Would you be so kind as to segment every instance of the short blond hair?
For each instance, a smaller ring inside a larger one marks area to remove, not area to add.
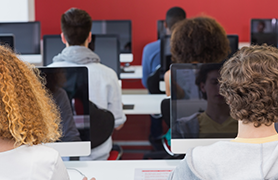
[[[253,123],[256,128],[263,124],[268,126],[275,122],[278,120],[278,49],[274,47],[264,45],[260,46],[256,45],[254,46],[241,48],[237,53],[224,64],[220,74],[221,74],[220,85],[220,94],[224,96],[230,107],[231,115],[234,119],[241,120],[245,123]]]
[[[0,46],[0,121],[0,138],[14,141],[16,146],[19,146],[23,144],[33,145],[55,141],[59,139],[61,135],[60,124],[60,115],[54,102],[40,81],[39,73],[38,69],[26,64],[22,61],[18,59],[16,54],[6,47]]]

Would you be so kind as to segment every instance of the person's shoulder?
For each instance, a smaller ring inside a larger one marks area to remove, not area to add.
[[[147,50],[155,49],[160,48],[160,40],[159,40],[152,42],[145,45],[144,49]]]
[[[112,80],[117,80],[118,82],[118,78],[116,72],[111,68],[107,66],[100,63],[91,63],[86,65],[89,71],[91,71],[91,73],[93,73],[96,78],[95,72],[96,73],[97,73],[99,77],[105,77],[111,80],[114,79]]]
[[[99,70],[100,72],[107,73],[111,73],[115,74],[115,71],[111,68],[103,64],[99,63],[91,63],[86,65],[88,68],[89,69]]]
[[[54,149],[50,147],[48,147],[44,145],[34,145],[30,146],[28,145],[24,145],[17,150],[18,151],[20,151],[23,156],[23,154],[27,157],[33,157],[34,161],[35,159],[39,161],[41,160],[39,159],[48,159],[48,161],[56,161],[59,156],[59,152]]]

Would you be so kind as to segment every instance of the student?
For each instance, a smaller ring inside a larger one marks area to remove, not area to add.
[[[39,72],[37,69],[26,64],[22,61],[18,59],[16,54],[12,53],[10,49],[0,46],[0,160],[0,169],[1,167],[0,179],[29,179],[52,180],[68,180],[69,176],[58,152],[52,148],[42,145],[42,143],[54,142],[60,138],[61,132],[59,127],[60,121],[59,117],[60,115],[53,100],[49,98],[50,96],[40,81]],[[85,176],[83,180],[87,179]]]
[[[160,64],[160,40],[157,40],[146,45],[143,50],[142,61],[143,75],[142,79],[142,83],[146,89],[147,87],[147,79],[156,69]],[[184,10],[182,8],[178,7],[173,7],[168,10],[166,14],[166,18],[164,24],[165,27],[168,35],[169,33],[170,35],[171,29],[175,23],[182,20],[186,18],[186,14]]]
[[[198,63],[221,62],[227,57],[230,50],[229,43],[226,33],[223,27],[215,20],[209,17],[202,16],[200,17],[192,18],[183,20],[178,23],[173,30],[171,41],[171,47],[172,61],[175,63]],[[170,70],[165,73],[164,78],[166,91],[166,95],[170,97]]]
[[[220,94],[224,96],[230,108],[232,117],[238,121],[238,133],[236,138],[231,141],[221,141],[209,146],[196,147],[187,151],[186,157],[170,175],[168,179],[225,179],[278,179],[278,135],[273,124],[278,121],[278,113],[277,109],[278,105],[278,48],[263,45],[265,46],[258,46],[244,47],[225,63],[221,71],[220,86]]]
[[[89,71],[89,100],[97,105],[100,109],[106,109],[113,113],[115,120],[115,129],[120,130],[126,120],[126,117],[123,112],[122,108],[121,91],[116,73],[111,69],[101,64],[99,56],[89,49],[88,45],[91,40],[91,32],[92,22],[91,18],[88,13],[83,10],[71,8],[62,15],[61,20],[61,27],[62,31],[61,36],[63,43],[66,44],[66,48],[59,54],[53,58],[53,63],[48,66],[75,66],[82,65],[87,67]],[[110,136],[104,143],[91,150],[91,154],[88,158],[92,160],[106,160],[112,147],[112,139]]]

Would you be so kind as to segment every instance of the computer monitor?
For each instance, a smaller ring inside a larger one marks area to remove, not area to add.
[[[58,55],[66,46],[62,41],[61,39],[61,35],[44,35],[43,38],[43,53],[42,51],[43,57],[43,66],[46,66],[52,63],[53,61],[54,56]]]
[[[172,57],[170,50],[170,45],[171,35],[165,35],[163,36],[162,36],[160,40],[161,40],[160,45],[160,67],[161,65],[160,72],[160,80],[164,80],[164,76],[165,72],[166,72],[170,69],[170,65],[172,64],[171,56]]]
[[[78,66],[80,67],[40,67],[41,76],[46,79],[46,88],[52,96],[61,114],[61,124],[63,135],[59,142],[52,143],[48,143],[45,145],[50,146],[59,151],[60,155],[69,157],[72,156],[88,156],[91,152],[90,129],[89,99],[88,90],[88,69],[85,67]]]
[[[230,53],[228,56],[228,58],[232,57],[233,54],[238,51],[239,42],[238,37],[238,35],[227,35],[228,40],[229,40],[231,52]]]
[[[119,51],[119,47],[118,36],[116,35],[92,35],[92,40],[88,47],[92,50],[100,57],[101,61],[101,63],[113,69],[120,78],[120,72]],[[44,35],[43,38],[43,65],[46,66],[52,63],[53,57],[59,54],[66,46],[62,43],[60,35]]]
[[[250,41],[251,39],[251,44],[254,44],[261,45],[265,43],[268,45],[271,45],[277,47],[277,35],[278,37],[277,28],[277,20],[273,18],[274,19],[251,19],[251,26],[250,31],[251,31],[250,35],[251,35]]]
[[[119,61],[120,55],[120,47],[118,37],[117,35],[92,35],[94,39],[89,45],[89,48],[93,50],[100,58],[101,59],[101,63],[113,69],[116,73],[119,79],[120,79],[120,71],[121,73],[120,64],[120,59]],[[94,46],[93,44],[94,41]]]
[[[129,20],[93,20],[91,32],[93,33],[91,34],[101,34],[114,35],[118,35],[120,44],[120,62],[131,62],[133,61],[132,48],[132,34],[131,21]]]
[[[184,154],[190,148],[201,145],[208,145],[220,140],[230,140],[236,137],[238,128],[237,121],[232,119],[229,114],[230,110],[224,99],[219,93],[219,88],[218,79],[220,76],[219,70],[223,64],[205,63],[207,64],[172,64],[171,69],[171,145],[171,152],[178,154]],[[220,119],[212,119],[212,116],[219,116],[218,112],[222,112],[221,117],[225,117]]]
[[[40,41],[41,35],[40,24],[39,20],[34,22],[10,22],[0,23],[0,34],[6,33],[15,35],[14,36],[15,45],[14,47],[16,53],[23,54],[40,54]]]
[[[160,38],[166,35],[166,29],[164,25],[165,20],[158,20],[157,23],[157,39],[162,39]]]
[[[14,50],[14,35],[12,34],[0,34],[0,45],[8,46],[9,47],[13,50]]]

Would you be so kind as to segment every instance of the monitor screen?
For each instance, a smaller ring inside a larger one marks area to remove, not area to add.
[[[230,45],[230,49],[231,51],[229,55],[228,54],[228,58],[232,57],[233,54],[238,51],[238,47],[239,43],[238,40],[239,42],[238,37],[238,35],[227,35],[227,37],[229,41]]]
[[[164,25],[165,20],[158,20],[157,23],[157,39],[162,39],[160,38],[166,35],[166,29]]]
[[[254,44],[261,45],[265,43],[268,45],[271,45],[277,47],[277,20],[275,19],[251,19],[251,29],[250,27],[251,33],[251,44]]]
[[[160,72],[161,70],[160,76],[160,80],[164,80],[164,76],[165,72],[166,72],[170,69],[170,65],[172,64],[170,48],[170,44],[171,36],[169,35],[166,35],[162,36],[160,40],[161,40],[160,47],[160,66],[161,64]]]
[[[119,46],[118,37],[115,35],[92,35],[92,40],[88,47],[92,50],[100,57],[101,61],[101,63],[111,68],[117,73],[118,77],[120,77],[120,72],[119,51]],[[43,38],[43,65],[46,66],[52,63],[53,57],[59,54],[66,46],[62,43],[60,35],[44,35]]]
[[[6,33],[15,35],[14,36],[15,48],[15,52],[21,54],[40,54],[40,41],[41,35],[40,24],[39,20],[34,22],[20,22],[4,23],[0,23],[0,34]]]
[[[229,106],[227,105],[223,96],[219,95],[219,88],[218,79],[220,76],[219,70],[223,64],[218,64],[208,63],[206,64],[173,64],[171,67],[171,121],[171,149],[173,153],[180,153],[184,154],[188,148],[200,145],[207,145],[220,140],[229,140],[236,137],[238,128],[237,121],[231,118]]]
[[[14,35],[12,34],[0,34],[0,45],[8,46],[9,47],[13,50],[14,50]]]
[[[61,126],[63,134],[59,142],[51,143],[45,145],[50,146],[59,151],[61,156],[84,156],[89,155],[91,151],[90,130],[89,98],[88,91],[88,70],[86,67],[82,67],[57,67],[56,68],[44,67],[38,68],[41,72],[41,76],[45,78],[46,82],[46,88],[52,96],[61,114]]]

